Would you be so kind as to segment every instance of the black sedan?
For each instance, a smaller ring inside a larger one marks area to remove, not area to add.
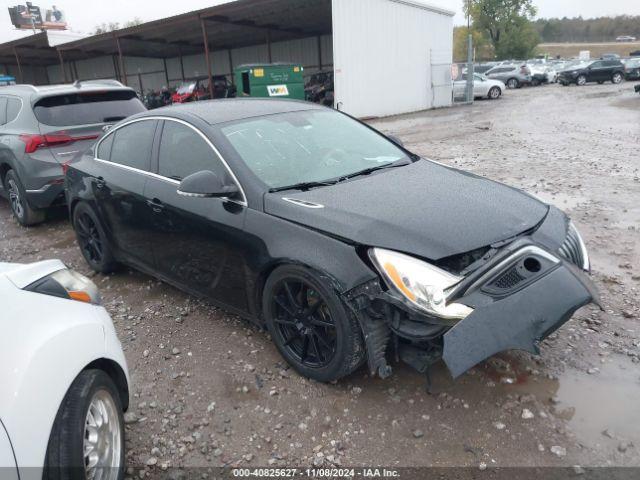
[[[539,342],[570,319],[576,309],[598,300],[586,272],[590,268],[586,248],[576,228],[563,213],[515,189],[417,157],[394,140],[341,113],[305,102],[246,99],[204,102],[146,112],[122,122],[100,139],[93,149],[67,165],[66,187],[71,217],[83,255],[94,271],[108,273],[125,263],[267,327],[282,356],[302,374],[323,382],[345,377],[366,362],[371,372],[386,377],[392,372],[387,360],[395,355],[423,372],[443,357],[454,378],[494,354],[511,348],[537,352]]]

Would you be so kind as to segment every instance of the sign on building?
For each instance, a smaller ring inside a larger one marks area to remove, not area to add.
[[[63,11],[59,9],[54,5],[50,8],[42,9],[38,6],[32,4],[32,2],[26,2],[26,4],[14,6],[9,8],[9,12],[12,24],[19,29],[61,30],[67,30],[67,22]]]

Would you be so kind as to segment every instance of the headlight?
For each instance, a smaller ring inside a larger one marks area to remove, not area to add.
[[[64,269],[56,272],[41,279],[26,287],[25,290],[33,292],[97,305],[101,304],[101,300],[97,286],[90,280],[84,276],[72,270]]]
[[[464,305],[453,303],[447,305],[447,295],[446,290],[460,282],[462,278],[454,275],[420,260],[403,254],[374,247],[370,252],[371,257],[379,271],[383,276],[388,285],[414,305],[421,310],[431,315],[446,319],[457,320],[466,318],[474,310]]]
[[[591,270],[590,258],[584,241],[581,235],[573,222],[570,222],[569,226],[570,238],[573,234],[573,236],[577,242],[580,255],[580,260],[581,264],[580,267],[584,270],[588,272]]]

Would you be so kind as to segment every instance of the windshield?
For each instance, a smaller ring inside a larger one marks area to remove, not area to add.
[[[242,120],[222,127],[221,131],[241,159],[269,188],[276,189],[308,183],[333,181],[372,168],[391,166],[400,160],[409,161],[404,151],[381,135],[345,115],[329,110],[300,111]]]
[[[193,92],[196,86],[195,82],[187,84],[182,85],[177,89],[177,93],[181,95]]]

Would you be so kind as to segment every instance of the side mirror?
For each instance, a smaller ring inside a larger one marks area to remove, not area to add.
[[[401,139],[396,136],[392,135],[388,135],[387,138],[397,145],[401,147],[404,147],[404,144]]]
[[[208,198],[222,198],[231,197],[239,192],[237,185],[224,185],[221,179],[216,174],[211,171],[201,171],[191,175],[182,180],[178,189],[178,194],[189,197]]]

